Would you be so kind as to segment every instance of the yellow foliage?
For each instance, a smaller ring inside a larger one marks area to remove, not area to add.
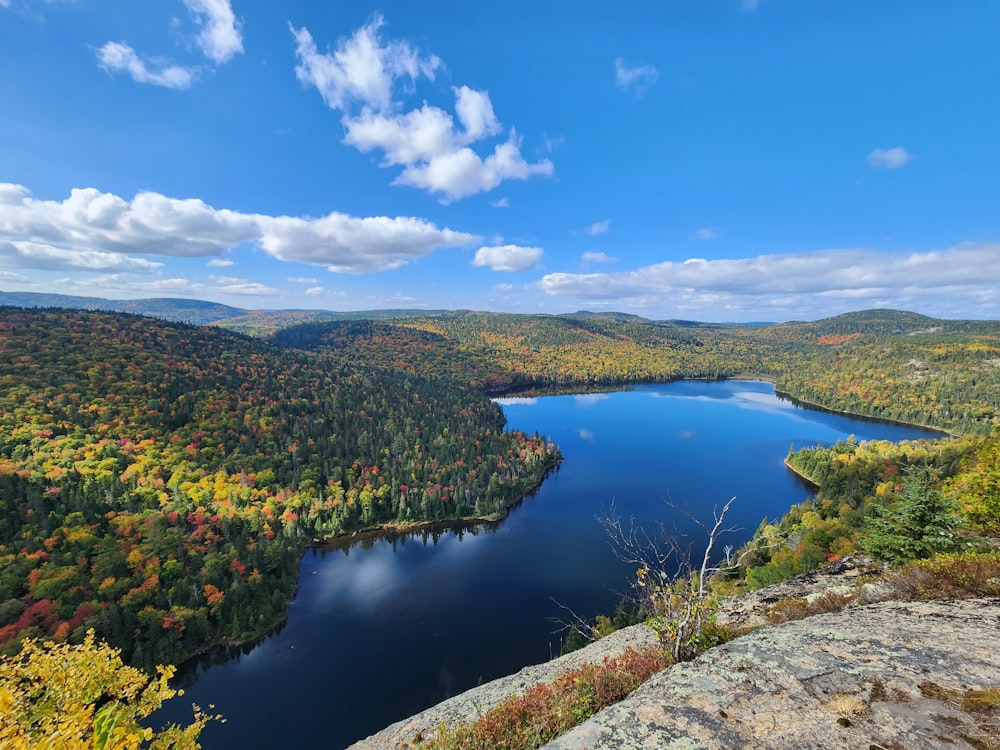
[[[137,750],[142,747],[187,750],[200,747],[197,740],[203,727],[214,718],[195,708],[193,723],[186,727],[172,725],[155,732],[139,723],[179,693],[168,686],[174,667],[158,667],[156,676],[152,677],[123,663],[118,650],[95,641],[93,631],[89,631],[83,643],[78,645],[47,643],[43,645],[33,640],[24,641],[20,654],[0,660],[0,746],[12,750],[24,750],[40,748],[67,750]]]

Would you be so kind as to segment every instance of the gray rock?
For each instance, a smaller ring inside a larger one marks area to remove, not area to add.
[[[453,697],[403,721],[398,722],[375,734],[350,746],[349,750],[403,750],[413,747],[416,740],[432,735],[442,721],[448,724],[473,721],[507,697],[522,693],[537,684],[551,682],[564,672],[580,667],[584,663],[600,663],[606,658],[620,655],[628,646],[637,649],[658,643],[656,633],[644,624],[615,632],[579,650],[545,663],[527,667],[515,674],[489,682]]]
[[[1000,728],[962,710],[958,697],[967,689],[1000,688],[1000,599],[944,602],[883,602],[763,628],[658,674],[621,703],[605,710],[546,747],[562,750],[581,748],[860,748],[870,750],[909,750],[913,748],[1000,748]],[[618,631],[576,652],[467,691],[351,746],[350,750],[407,750],[434,733],[441,723],[471,722],[509,696],[520,694],[539,683],[550,682],[565,671],[656,642],[656,634],[642,625]],[[881,569],[859,554],[770,587],[724,601],[716,614],[719,622],[738,628],[765,626],[767,609],[780,599],[812,597],[829,590],[850,594],[858,604],[886,598],[892,593],[880,583],[855,584]]]
[[[995,747],[1000,731],[995,715],[991,720],[963,711],[960,698],[969,689],[1000,688],[1000,599],[983,599],[948,602],[885,602],[764,628],[656,675],[624,701],[605,710],[547,746],[551,750],[659,748],[847,748],[894,749]]]

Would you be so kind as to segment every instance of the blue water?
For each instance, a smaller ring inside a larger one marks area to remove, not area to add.
[[[612,505],[622,517],[675,529],[698,549],[697,529],[676,507],[705,520],[731,497],[737,498],[725,520],[741,529],[719,542],[738,546],[751,536],[763,517],[776,518],[809,495],[809,489],[782,465],[789,448],[832,443],[843,438],[898,440],[937,436],[923,429],[856,419],[803,408],[776,397],[771,385],[758,382],[676,382],[607,394],[500,399],[511,427],[542,434],[559,444],[566,459],[534,496],[525,500],[497,528],[426,534],[305,553],[301,564],[299,589],[284,628],[249,651],[214,665],[202,664],[181,703],[213,704],[229,721],[206,729],[202,743],[208,748],[342,747],[456,693],[558,654],[560,603],[585,616],[613,610],[632,570],[616,558],[596,516],[609,514]],[[166,713],[169,720],[185,720],[174,706]]]

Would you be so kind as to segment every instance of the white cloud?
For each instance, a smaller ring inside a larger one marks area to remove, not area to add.
[[[886,149],[876,148],[868,155],[867,160],[869,167],[876,169],[887,169],[892,170],[897,169],[906,165],[914,159],[914,155],[908,152],[902,147],[895,147],[890,149]]]
[[[289,282],[307,285],[315,285],[319,282],[316,278],[306,277],[288,277],[287,279]]]
[[[603,252],[584,252],[581,258],[584,263],[592,263],[607,264],[616,262],[616,258],[609,256]]]
[[[236,55],[243,52],[242,39],[239,26],[232,9],[229,0],[183,0],[185,4],[202,28],[198,36],[198,43],[205,55],[215,63],[220,64],[227,62]]]
[[[206,263],[210,267],[228,267],[234,265],[234,261],[230,259],[216,258],[212,258]]]
[[[698,228],[694,233],[696,238],[702,240],[712,240],[718,238],[719,234],[715,229],[709,228]]]
[[[120,42],[108,42],[98,50],[97,54],[99,66],[109,72],[127,72],[137,83],[148,83],[174,89],[186,89],[192,85],[198,72],[193,68],[168,64],[163,61],[144,61],[128,44]]]
[[[518,246],[511,244],[499,246],[485,246],[478,249],[473,260],[473,265],[479,267],[488,266],[495,271],[521,271],[534,268],[542,257],[543,250],[539,248]]]
[[[202,69],[198,67],[173,64],[161,58],[143,58],[127,42],[106,42],[97,52],[99,66],[110,73],[127,72],[137,83],[146,83],[173,89],[186,89],[192,86]],[[207,58],[217,64],[225,63],[243,51],[241,32],[229,0],[183,0],[200,29],[197,39],[198,45]]]
[[[654,66],[646,64],[631,68],[626,65],[621,57],[615,59],[615,83],[617,87],[636,96],[641,96],[655,83],[660,73]]]
[[[485,158],[471,146],[503,132],[488,93],[465,86],[453,87],[455,118],[443,109],[425,102],[418,108],[407,110],[394,99],[400,80],[412,86],[421,76],[432,80],[443,64],[436,56],[424,56],[405,41],[383,42],[379,32],[385,21],[378,15],[329,53],[321,53],[308,30],[289,27],[296,41],[297,75],[302,84],[314,86],[330,108],[341,112],[345,133],[344,142],[364,153],[382,151],[381,167],[404,167],[392,184],[416,187],[442,195],[443,203],[491,190],[507,179],[525,180],[536,174],[551,175],[554,167],[548,159],[530,164],[522,157],[516,130],[510,129],[506,142],[497,145]]]
[[[552,163],[547,160],[531,164],[525,161],[520,152],[520,142],[512,129],[508,142],[495,146],[494,152],[484,160],[470,148],[466,147],[437,155],[425,163],[408,166],[393,183],[425,188],[431,192],[443,193],[447,202],[481,192],[488,192],[504,181],[510,179],[526,180],[532,175],[551,175],[553,171]]]
[[[141,192],[131,201],[92,188],[74,189],[64,202],[33,199],[25,186],[0,182],[0,243],[8,243],[7,256],[22,258],[22,265],[34,260],[36,267],[112,268],[120,270],[149,270],[161,264],[131,257],[137,255],[184,257],[220,256],[243,243],[254,243],[276,258],[325,266],[333,272],[362,273],[396,268],[441,248],[465,246],[478,239],[475,235],[454,231],[414,217],[354,217],[335,212],[320,218],[270,216],[217,209],[197,199],[176,200],[153,192]]]
[[[490,201],[490,206],[497,208],[509,208],[510,206],[509,197],[503,197],[496,200]]]
[[[605,220],[591,224],[582,231],[592,236],[596,236],[608,233],[610,231],[611,223],[611,219],[605,219]]]
[[[819,298],[850,300],[852,310],[860,303],[874,306],[923,307],[933,299],[936,304],[949,305],[949,298],[979,296],[988,303],[998,299],[1000,287],[1000,244],[965,244],[941,251],[902,253],[866,249],[828,250],[786,255],[765,255],[743,259],[712,260],[694,259],[681,263],[667,262],[619,273],[554,273],[543,276],[538,285],[549,294],[596,300],[628,300],[637,305],[658,305],[668,299],[675,309],[687,308],[716,312],[712,319],[726,319],[725,309],[744,310],[757,317],[770,309],[787,309],[793,317],[803,317],[803,311],[820,304]]]
[[[116,298],[126,298],[138,296],[161,295],[196,294],[205,289],[204,285],[182,278],[173,278],[139,281],[131,273],[111,273],[107,275],[65,278],[57,280],[51,283],[63,293],[105,296]]]
[[[322,295],[325,291],[324,287],[320,286],[314,286],[306,289],[305,294],[311,296]]]
[[[44,243],[25,241],[6,242],[0,239],[0,257],[7,266],[55,271],[107,271],[111,270],[149,272],[160,268],[164,264],[113,252],[62,248]]]
[[[506,283],[502,283],[494,285],[493,290],[500,292],[505,293],[513,291],[513,285]]]
[[[301,83],[314,85],[330,108],[344,110],[351,104],[357,102],[381,112],[389,111],[392,107],[392,92],[395,81],[405,76],[412,81],[422,75],[433,80],[436,70],[443,65],[437,56],[421,58],[419,52],[404,41],[394,41],[384,45],[378,31],[384,24],[383,16],[376,15],[370,23],[358,29],[350,39],[344,40],[332,54],[320,54],[310,33],[304,27],[299,29],[289,26],[296,40],[296,53],[299,63],[296,67],[296,73]]]
[[[453,88],[456,98],[455,109],[464,128],[466,137],[470,143],[486,137],[495,135],[501,132],[501,127],[494,113],[490,99],[487,93],[471,89],[465,86]]]
[[[378,217],[358,218],[338,213],[333,213],[318,219],[309,219],[290,217],[259,217],[262,232],[258,243],[268,253],[279,259],[324,265],[333,273],[362,273],[400,268],[409,261],[429,254],[438,248],[464,246],[477,239],[474,235],[438,228],[434,224],[411,217]]]
[[[213,276],[209,278],[216,284],[215,289],[226,293],[244,296],[271,296],[279,294],[278,290],[257,282],[252,282],[245,279],[225,276]]]

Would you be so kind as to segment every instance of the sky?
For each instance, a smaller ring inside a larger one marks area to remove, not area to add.
[[[220,0],[0,0],[0,289],[115,298],[174,297],[205,299],[250,309],[470,309],[538,313],[617,310],[654,318],[732,322],[810,320],[868,307],[903,309],[946,318],[1000,319],[1000,3],[992,0],[738,0],[430,2],[335,2]]]

